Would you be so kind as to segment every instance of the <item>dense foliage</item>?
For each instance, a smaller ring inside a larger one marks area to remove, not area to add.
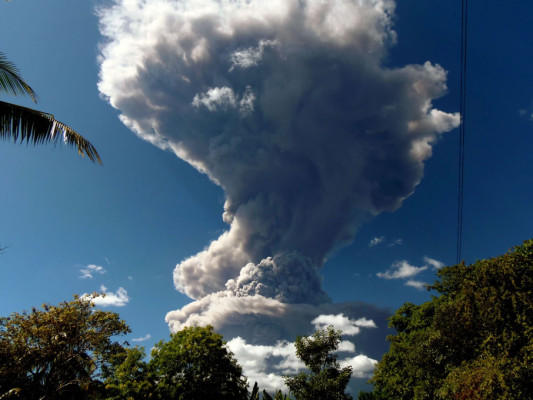
[[[34,308],[30,312],[14,313],[8,317],[0,319],[0,399],[12,398],[49,400],[83,399],[130,400],[157,399],[167,400],[176,399],[248,399],[247,382],[233,355],[226,347],[221,335],[213,331],[213,327],[190,327],[171,335],[170,341],[156,344],[149,362],[145,361],[146,356],[143,348],[135,347],[129,348],[111,338],[131,331],[116,313],[94,310],[93,295],[83,297],[76,296],[72,302],[64,302],[56,306],[44,305],[42,311]]]
[[[56,306],[44,305],[42,310],[33,308],[31,312],[13,313],[8,317],[0,319],[0,397],[17,396],[26,399],[81,399],[86,398],[97,390],[99,373],[113,355],[123,350],[122,345],[111,338],[129,332],[129,328],[116,313],[94,310],[90,297],[75,297],[73,301],[62,303]]]
[[[376,388],[373,398],[410,400],[433,399],[453,399],[520,400],[531,399],[533,389],[533,240],[528,240],[499,257],[477,261],[468,267],[464,263],[442,269],[438,273],[440,280],[430,287],[441,295],[419,306],[409,303],[404,304],[390,319],[390,325],[398,334],[388,337],[391,347],[377,367],[372,382]]]
[[[138,400],[152,399],[157,398],[155,395],[155,376],[151,372],[147,363],[144,359],[146,355],[144,349],[136,346],[132,348],[125,348],[111,358],[110,363],[103,368],[103,373],[105,388],[102,392],[101,396],[107,400],[127,400],[131,399]]]
[[[352,372],[352,367],[340,368],[335,352],[341,340],[341,332],[336,330],[331,326],[324,330],[318,330],[311,336],[298,337],[295,342],[296,350],[296,354],[304,363],[309,368],[310,372],[302,372],[297,375],[285,378],[285,382],[291,393],[297,400],[319,399],[324,400],[348,400],[352,399],[351,395],[344,393],[349,382]]]
[[[157,384],[157,391],[163,399],[186,399],[190,400],[217,399],[248,399],[246,378],[242,376],[242,369],[238,364],[233,355],[226,347],[221,335],[213,331],[212,325],[206,327],[189,327],[171,335],[170,341],[166,342],[162,341],[157,344],[152,352],[152,357],[149,364],[151,369],[158,379]]]

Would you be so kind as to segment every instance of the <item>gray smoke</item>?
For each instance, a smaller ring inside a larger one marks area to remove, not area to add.
[[[275,355],[289,348],[278,340],[293,340],[297,334],[310,334],[311,321],[355,321],[350,331],[359,332],[357,347],[377,360],[386,348],[386,311],[361,303],[332,304],[322,289],[319,270],[334,249],[352,240],[360,223],[384,211],[394,211],[415,189],[423,175],[424,165],[440,135],[458,126],[459,116],[434,109],[432,101],[446,93],[446,70],[429,62],[392,69],[382,66],[388,49],[397,39],[391,23],[396,3],[389,0],[115,0],[112,5],[98,10],[104,43],[101,48],[100,93],[121,113],[120,118],[135,134],[163,149],[171,151],[223,188],[226,197],[223,218],[230,228],[199,253],[179,263],[173,273],[176,288],[196,300],[166,316],[173,332],[189,325],[212,324],[228,338],[242,337],[231,343],[254,364],[265,354]],[[360,354],[353,358],[354,368],[363,378],[370,372],[372,359]],[[362,329],[369,320],[378,330]],[[267,376],[268,370],[255,370],[257,376]]]
[[[258,264],[249,263],[241,270],[238,278],[229,280],[226,284],[226,288],[240,297],[259,295],[269,298],[273,298],[285,303],[302,303],[319,304],[331,301],[321,287],[321,280],[316,270],[316,265],[308,258],[303,257],[295,252],[290,253],[281,253],[263,260]]]
[[[424,164],[440,134],[458,126],[460,116],[433,109],[432,100],[446,93],[446,71],[430,62],[393,69],[383,67],[381,61],[396,38],[390,22],[396,4],[389,0],[151,0],[116,0],[113,6],[99,10],[102,34],[107,38],[102,50],[99,89],[112,106],[121,111],[121,120],[143,139],[173,152],[223,188],[226,196],[223,218],[230,228],[201,252],[178,264],[174,273],[175,287],[195,299],[226,289],[238,294],[261,294],[287,302],[320,302],[327,298],[320,289],[318,271],[330,251],[352,240],[359,223],[370,216],[397,209],[422,179]],[[290,268],[295,268],[301,277],[291,277]]]

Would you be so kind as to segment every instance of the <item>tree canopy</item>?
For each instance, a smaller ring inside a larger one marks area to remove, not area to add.
[[[146,356],[144,348],[136,346],[132,348],[125,348],[110,359],[110,363],[103,368],[103,373],[105,389],[105,400],[127,400],[131,399],[140,400],[155,398],[155,384],[156,380],[154,374],[152,374],[146,361],[144,360]]]
[[[372,393],[360,392],[358,398],[362,400],[440,400],[523,400],[530,399],[533,390],[533,240],[528,240],[499,257],[478,261],[468,266],[463,263],[441,269],[436,282],[430,288],[439,294],[420,306],[405,302],[390,319],[389,324],[397,333],[388,337],[391,347],[378,364],[371,382],[375,389]],[[95,295],[75,296],[74,300],[0,318],[0,398],[47,399],[69,400],[74,399],[139,400],[260,399],[259,387],[255,384],[250,397],[247,392],[247,382],[238,363],[220,335],[211,326],[186,328],[171,335],[169,342],[161,341],[156,344],[148,362],[143,348],[129,348],[115,340],[115,336],[130,332],[128,326],[114,313],[92,309]],[[348,400],[353,397],[345,392],[352,373],[351,367],[341,368],[335,353],[341,341],[341,332],[331,326],[310,336],[297,337],[295,344],[297,356],[309,369],[284,379],[295,400]],[[278,391],[273,398],[281,400],[288,398]],[[270,395],[263,390],[263,399],[272,399]]]
[[[352,372],[352,367],[340,368],[335,352],[341,340],[341,331],[335,330],[331,325],[326,329],[317,331],[311,336],[298,337],[295,342],[296,354],[304,363],[309,368],[310,372],[302,372],[294,376],[286,377],[285,382],[291,393],[297,400],[308,400],[312,399],[331,400],[348,400],[353,399],[351,395],[344,393],[349,382]]]
[[[213,327],[190,327],[173,334],[168,342],[162,341],[155,345],[150,361],[145,361],[146,355],[143,347],[126,348],[127,342],[119,343],[113,337],[131,332],[129,328],[116,313],[93,309],[92,299],[100,294],[95,293],[88,296],[75,296],[73,301],[60,303],[56,306],[46,304],[40,309],[33,308],[30,312],[14,313],[7,317],[0,318],[0,399],[17,398],[46,400],[103,399],[107,400],[180,399],[196,400],[213,399],[248,399],[247,380],[242,374],[242,369],[226,346],[221,335],[213,331]]]
[[[409,303],[404,304],[390,319],[390,325],[398,333],[387,338],[391,343],[390,349],[379,363],[371,381],[376,387],[376,398],[415,400],[428,399],[450,399],[523,400],[530,399],[533,392],[533,283],[533,240],[528,240],[499,257],[482,260],[468,266],[463,263],[441,269],[438,273],[440,279],[430,287],[441,295],[419,306]]]
[[[59,121],[51,114],[14,104],[0,101],[0,139],[27,142],[35,145],[62,141],[66,144],[77,148],[79,155],[88,157],[93,162],[102,163],[98,152],[90,142],[69,126]],[[37,96],[34,90],[23,80],[17,67],[7,59],[4,53],[0,52],[0,92],[15,96],[22,95],[27,95],[36,103]]]
[[[166,399],[186,399],[190,400],[217,399],[248,399],[247,379],[242,374],[242,369],[231,352],[227,348],[220,334],[214,332],[212,326],[205,327],[188,327],[171,335],[169,342],[160,341],[154,348],[149,366],[158,379],[157,388],[159,395]]]
[[[74,296],[74,300],[54,306],[45,304],[41,310],[34,308],[29,312],[15,313],[0,319],[0,397],[15,394],[25,399],[81,399],[86,398],[95,391],[98,384],[97,379],[103,366],[109,362],[110,357],[122,350],[122,344],[113,339],[114,336],[128,333],[130,329],[119,317],[116,313],[97,310],[93,310],[94,304],[90,301],[96,294],[85,297]]]

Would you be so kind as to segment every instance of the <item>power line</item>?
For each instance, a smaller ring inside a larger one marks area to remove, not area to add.
[[[464,176],[465,142],[466,112],[466,92],[467,70],[467,39],[468,17],[468,0],[461,0],[461,54],[460,59],[461,63],[460,74],[460,107],[461,123],[459,129],[458,186],[458,202],[457,225],[457,263],[461,263],[462,251],[463,221]]]

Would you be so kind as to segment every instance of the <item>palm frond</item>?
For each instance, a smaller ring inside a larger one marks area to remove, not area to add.
[[[35,103],[36,102],[37,96],[33,89],[23,80],[17,67],[13,63],[8,60],[4,53],[0,52],[0,91],[17,96],[18,95],[29,95]]]
[[[62,141],[69,146],[76,147],[79,153],[82,157],[86,156],[93,162],[102,163],[99,155],[95,148],[91,143],[78,133],[68,126],[56,120],[53,115],[47,113],[13,104],[0,101],[0,139],[24,142],[35,145]]]

